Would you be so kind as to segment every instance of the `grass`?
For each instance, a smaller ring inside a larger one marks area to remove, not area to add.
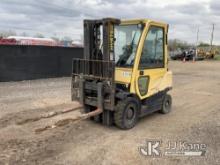
[[[215,55],[214,60],[219,60],[220,62],[220,55]]]

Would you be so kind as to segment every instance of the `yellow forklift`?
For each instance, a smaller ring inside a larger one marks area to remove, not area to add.
[[[153,21],[148,19],[123,20],[112,18],[105,18],[97,20],[84,20],[84,55],[82,59],[73,59],[71,93],[73,102],[78,100],[83,107],[83,112],[93,120],[101,122],[105,125],[110,125],[114,124],[121,129],[129,129],[135,126],[139,118],[148,114],[158,111],[164,114],[170,113],[172,102],[171,96],[167,92],[172,89],[172,73],[168,68],[168,51],[167,46],[168,24]]]

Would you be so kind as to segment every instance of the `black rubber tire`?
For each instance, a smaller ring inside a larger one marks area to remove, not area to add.
[[[136,124],[138,120],[139,105],[138,105],[139,103],[136,98],[131,97],[126,98],[128,99],[118,101],[117,106],[116,104],[116,109],[114,113],[114,119],[116,126],[120,128],[120,129],[124,129],[124,130],[133,128]],[[129,110],[132,114],[132,115],[131,119],[128,119],[127,116],[129,112],[128,112]]]
[[[162,108],[159,112],[163,114],[165,114],[169,113],[172,109],[172,97],[168,94],[166,94],[163,101]]]

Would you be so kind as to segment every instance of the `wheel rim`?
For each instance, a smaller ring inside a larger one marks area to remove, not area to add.
[[[135,109],[134,105],[129,105],[127,108],[125,118],[126,116],[126,120],[133,120],[135,116]]]
[[[167,111],[170,107],[170,101],[168,100],[166,100],[165,104],[165,108]]]
[[[165,106],[166,104],[166,107],[169,106],[169,101],[167,99]]]

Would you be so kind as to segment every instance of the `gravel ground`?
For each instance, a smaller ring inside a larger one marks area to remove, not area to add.
[[[155,113],[141,119],[135,128],[126,131],[120,130],[114,126],[109,127],[87,120],[77,122],[36,134],[34,130],[39,127],[43,127],[56,121],[67,117],[77,115],[78,112],[73,112],[48,119],[44,119],[36,121],[30,121],[26,124],[20,125],[18,123],[26,119],[39,117],[41,115],[71,107],[76,107],[76,103],[70,101],[70,78],[61,78],[16,82],[0,83],[0,164],[20,165],[21,164],[51,164],[55,165],[62,164],[127,164],[163,164],[167,165],[184,164],[209,164],[216,165],[220,164],[220,101],[220,62],[211,61],[193,62],[170,62],[170,67],[174,74],[174,85],[171,94],[173,98],[173,111],[166,115]],[[161,147],[163,150],[168,141],[185,141],[189,143],[203,143],[207,145],[205,156],[194,157],[186,156],[175,156],[147,157],[139,153],[139,147],[144,145],[145,141],[150,139],[153,140],[161,140],[163,145]]]

